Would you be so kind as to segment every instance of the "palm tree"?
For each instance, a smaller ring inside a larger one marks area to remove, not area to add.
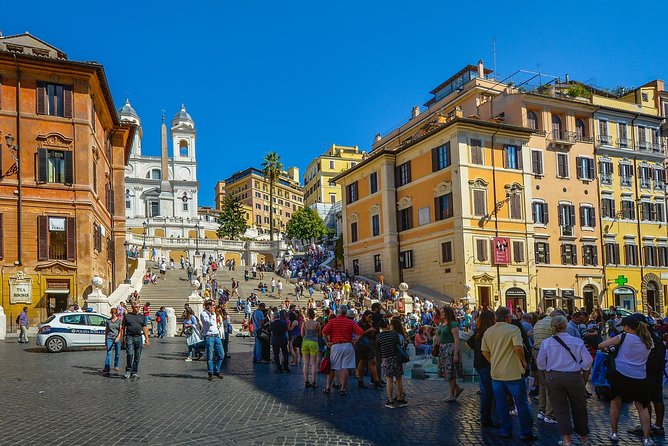
[[[283,166],[280,160],[280,156],[275,152],[271,152],[266,155],[262,164],[262,168],[265,180],[269,182],[270,192],[270,240],[274,241],[274,187],[283,169]]]

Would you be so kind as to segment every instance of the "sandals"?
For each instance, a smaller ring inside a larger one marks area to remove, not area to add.
[[[330,389],[326,387],[323,392],[326,394],[330,394],[331,390]]]
[[[341,390],[340,393],[341,396],[345,396],[348,392],[345,390]]]

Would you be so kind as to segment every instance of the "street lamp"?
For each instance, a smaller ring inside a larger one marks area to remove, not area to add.
[[[199,245],[198,241],[199,237],[199,231],[200,227],[197,221],[195,226],[196,232],[196,239],[195,237],[196,244],[196,248],[195,255],[198,256],[200,255],[199,249]]]
[[[146,241],[147,229],[148,225],[146,221],[142,223],[143,227],[143,242],[142,249],[145,250],[146,250],[147,246],[146,245]]]
[[[130,284],[131,282],[129,273],[130,267],[129,263],[128,248],[129,244],[127,240],[126,239],[124,243],[126,262],[126,276],[124,282],[126,284]]]

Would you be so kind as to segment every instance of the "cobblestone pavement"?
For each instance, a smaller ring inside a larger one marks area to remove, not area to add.
[[[517,437],[513,440],[500,440],[492,430],[481,430],[477,424],[479,401],[476,384],[464,383],[466,390],[457,404],[442,403],[446,386],[441,380],[408,380],[406,387],[409,407],[388,410],[381,405],[386,400],[384,391],[357,388],[355,381],[351,379],[349,395],[343,396],[333,393],[327,396],[322,393],[322,381],[318,389],[304,389],[301,374],[294,368],[291,374],[275,374],[269,365],[252,365],[250,357],[250,340],[233,339],[231,350],[232,357],[224,366],[225,379],[207,382],[204,362],[184,362],[185,342],[183,338],[154,341],[142,357],[139,381],[127,381],[119,375],[105,377],[100,373],[105,351],[97,349],[50,354],[30,344],[22,345],[11,339],[0,341],[0,393],[3,403],[0,407],[0,444],[42,445],[113,444],[125,445],[192,444],[279,445],[400,445],[407,444],[470,445],[511,445],[522,444]],[[608,406],[592,398],[589,403],[590,425],[594,444],[608,444]],[[624,432],[637,422],[635,411],[626,406],[620,423],[621,445],[642,443]],[[556,426],[537,421],[535,429],[540,439],[533,444],[556,445],[559,439]]]

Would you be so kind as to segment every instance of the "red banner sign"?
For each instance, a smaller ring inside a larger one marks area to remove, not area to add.
[[[510,243],[510,239],[506,237],[493,237],[494,263],[498,265],[507,265],[511,263]]]

